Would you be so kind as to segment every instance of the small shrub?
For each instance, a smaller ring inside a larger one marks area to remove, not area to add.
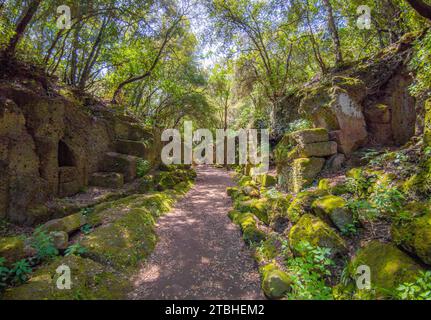
[[[422,271],[418,277],[415,282],[409,283],[404,283],[400,285],[397,289],[396,298],[403,300],[431,300],[431,271],[425,271],[427,272]]]
[[[67,248],[65,252],[65,256],[75,255],[79,256],[87,252],[87,249],[84,247],[83,247],[78,243],[71,245]]]
[[[86,207],[88,208],[84,208],[80,210],[80,213],[85,216],[87,216],[93,213],[94,212],[94,208],[90,207]]]
[[[331,275],[329,268],[335,264],[329,257],[330,255],[330,249],[326,248],[314,247],[310,243],[303,241],[295,249],[300,253],[299,257],[288,259],[286,263],[287,269],[293,280],[292,290],[287,296],[288,299],[297,300],[328,300],[332,299],[332,288],[326,284],[325,277]]]
[[[354,218],[355,221],[373,221],[377,220],[380,216],[380,213],[369,201],[365,200],[349,199],[347,203],[348,208],[352,211]]]
[[[371,194],[370,199],[375,206],[382,214],[386,213],[393,214],[400,210],[405,201],[405,197],[397,188],[391,187],[384,183],[379,183],[376,187],[374,192]]]
[[[12,282],[15,284],[21,284],[27,281],[32,270],[27,260],[26,259],[22,259],[14,264],[13,267],[10,272],[13,277]]]
[[[141,178],[148,174],[148,173],[151,169],[151,165],[149,161],[142,159],[138,159],[137,166],[137,176]]]
[[[92,232],[93,228],[90,224],[85,224],[85,225],[81,227],[80,231],[84,234],[86,235]]]
[[[313,127],[313,125],[311,121],[306,119],[299,119],[290,123],[288,126],[287,132],[289,133],[301,130],[309,129]]]
[[[53,240],[51,236],[49,235],[39,227],[33,232],[31,245],[37,252],[36,257],[37,255],[38,260],[50,259],[58,255],[59,253],[57,249],[55,248]]]
[[[344,226],[345,227],[341,230],[341,234],[348,237],[352,236],[358,233],[358,231],[357,227],[355,223],[351,223],[353,224],[348,224]]]

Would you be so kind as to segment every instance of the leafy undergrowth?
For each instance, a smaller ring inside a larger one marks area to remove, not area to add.
[[[192,169],[167,167],[152,179],[152,185],[144,193],[132,195],[121,199],[99,204],[94,207],[82,209],[80,213],[89,221],[73,234],[67,248],[63,250],[57,249],[52,234],[40,227],[36,228],[31,236],[25,241],[31,251],[30,256],[10,264],[4,259],[0,259],[0,289],[3,293],[3,299],[123,299],[130,289],[130,276],[151,253],[156,243],[155,224],[158,217],[170,211],[172,204],[189,190],[196,175]],[[61,290],[56,287],[62,273],[56,272],[62,264],[71,268],[73,286],[71,290]]]

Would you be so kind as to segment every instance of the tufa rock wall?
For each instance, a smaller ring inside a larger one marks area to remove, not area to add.
[[[32,224],[37,210],[38,206],[55,197],[64,197],[76,194],[89,184],[90,177],[103,166],[106,152],[116,151],[117,138],[128,138],[133,137],[134,132],[139,131],[139,126],[133,118],[118,115],[101,105],[91,107],[85,106],[81,103],[55,93],[49,94],[40,94],[45,91],[29,83],[9,83],[0,83],[0,218],[6,218],[14,223],[25,224]],[[157,152],[152,152],[151,161],[156,163]]]
[[[409,93],[409,87],[413,81],[413,77],[408,67],[412,52],[412,43],[419,35],[408,34],[397,43],[374,56],[354,63],[308,83],[305,87],[297,92],[295,97],[289,96],[288,100],[297,105],[289,107],[293,110],[297,108],[302,117],[312,120],[315,126],[328,129],[338,145],[338,152],[348,155],[362,146],[372,146],[403,145],[415,134],[415,129],[419,104]],[[285,126],[286,119],[281,116],[278,120],[278,126]],[[283,115],[283,111],[279,110],[276,114]]]

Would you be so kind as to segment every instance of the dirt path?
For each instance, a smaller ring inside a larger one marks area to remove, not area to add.
[[[135,289],[129,296],[133,299],[259,299],[263,298],[260,288],[260,282],[259,275],[250,251],[242,241],[240,231],[227,217],[227,213],[231,208],[231,202],[225,191],[226,187],[233,185],[227,171],[203,166],[197,169],[198,175],[195,186],[184,198],[177,203],[173,211],[159,219],[157,230],[159,241],[154,252],[138,275],[135,281]]]

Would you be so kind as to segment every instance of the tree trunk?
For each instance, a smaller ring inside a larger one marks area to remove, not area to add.
[[[26,29],[36,12],[42,0],[33,0],[26,9],[21,16],[17,25],[15,29],[15,32],[4,52],[5,57],[9,58],[14,56],[17,47],[24,34]]]
[[[327,12],[327,17],[328,27],[330,31],[333,42],[335,54],[335,57],[336,65],[340,65],[343,61],[340,40],[337,26],[336,25],[333,13],[333,9],[330,0],[323,0],[323,3]]]
[[[431,5],[429,5],[423,1],[421,0],[406,0],[420,15],[430,20],[431,20]]]

